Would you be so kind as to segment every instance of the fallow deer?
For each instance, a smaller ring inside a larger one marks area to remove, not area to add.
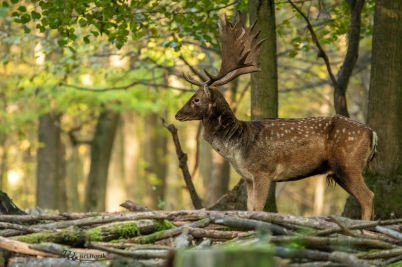
[[[213,149],[230,162],[231,166],[245,179],[248,193],[247,208],[251,211],[262,211],[266,200],[271,182],[293,181],[321,174],[325,175],[332,179],[342,187],[360,203],[363,220],[371,220],[374,194],[366,185],[361,172],[374,156],[377,143],[377,134],[367,126],[337,114],[331,117],[316,117],[297,119],[265,119],[249,121],[242,121],[237,119],[217,86],[223,85],[243,74],[260,71],[258,67],[258,58],[262,41],[257,41],[258,34],[251,33],[256,23],[246,28],[241,18],[237,23],[230,23],[225,15],[219,25],[222,54],[222,62],[218,75],[213,75],[204,70],[209,80],[202,83],[183,73],[184,78],[190,83],[199,86],[198,90],[178,112],[175,116],[178,121],[201,120],[203,127],[202,137],[210,143]]]

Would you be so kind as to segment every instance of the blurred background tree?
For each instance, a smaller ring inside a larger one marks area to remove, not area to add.
[[[181,79],[181,71],[188,72],[199,79],[204,79],[201,68],[219,68],[220,48],[216,22],[225,12],[232,19],[238,9],[251,12],[245,19],[260,16],[251,8],[255,1],[121,1],[100,1],[80,0],[58,1],[32,1],[4,0],[0,9],[0,44],[1,48],[0,89],[0,188],[7,192],[20,207],[53,209],[73,211],[94,210],[119,210],[118,205],[128,199],[155,209],[186,209],[193,208],[178,167],[173,145],[167,132],[158,120],[161,115],[172,123],[175,112],[185,103],[195,89]],[[273,16],[270,22],[260,21],[258,28],[269,26],[273,30],[270,43],[277,46],[277,69],[271,56],[265,55],[260,64],[277,71],[277,81],[273,78],[266,97],[253,96],[256,81],[246,76],[223,88],[227,100],[235,110],[238,118],[246,120],[259,117],[300,117],[334,115],[334,92],[325,64],[316,58],[318,51],[302,18],[287,1],[262,1],[261,7],[268,5]],[[189,164],[196,187],[206,206],[212,205],[223,194],[239,182],[240,178],[200,137],[199,122],[191,122],[184,124],[176,123],[185,152],[189,154]],[[340,70],[348,50],[351,15],[350,1],[339,0],[329,1],[299,1],[295,4],[306,14],[331,61],[331,66],[336,74]],[[341,214],[347,195],[340,187],[326,189],[324,176],[301,181],[277,184],[276,196],[278,212],[302,215]],[[374,1],[366,1],[361,12],[359,56],[345,92],[349,116],[361,122],[366,123],[369,87]],[[268,113],[258,113],[254,108],[257,102],[273,105]],[[264,66],[263,72],[256,75],[264,78]]]

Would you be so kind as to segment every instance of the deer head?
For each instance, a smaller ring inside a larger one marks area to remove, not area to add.
[[[220,33],[220,38],[222,50],[222,60],[221,67],[217,75],[213,75],[204,69],[205,74],[209,77],[208,81],[202,82],[195,80],[189,75],[183,74],[184,79],[190,83],[198,86],[199,88],[186,104],[179,110],[175,116],[176,119],[181,121],[194,120],[201,120],[208,114],[214,106],[221,105],[228,108],[228,105],[219,91],[217,87],[225,84],[244,74],[260,71],[258,67],[258,58],[260,51],[260,46],[265,39],[258,42],[257,39],[260,31],[253,35],[252,31],[257,21],[256,21],[249,27],[245,27],[243,22],[241,13],[239,11],[239,21],[235,23],[229,22],[226,15],[218,24]]]

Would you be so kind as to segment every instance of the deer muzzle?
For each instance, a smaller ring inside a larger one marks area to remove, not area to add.
[[[187,116],[183,115],[180,111],[178,111],[175,116],[175,119],[181,121],[185,121],[187,120]]]

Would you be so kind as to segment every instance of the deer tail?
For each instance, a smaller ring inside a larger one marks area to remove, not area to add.
[[[371,162],[378,153],[377,150],[378,137],[375,131],[372,130],[371,133],[371,146],[369,154],[367,160],[367,167],[371,170],[369,171],[374,172],[371,167],[370,164]]]

